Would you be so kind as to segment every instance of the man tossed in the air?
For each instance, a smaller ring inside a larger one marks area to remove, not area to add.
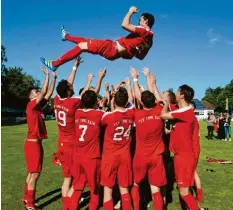
[[[121,38],[115,41],[107,40],[87,39],[83,37],[75,37],[68,34],[66,30],[62,27],[62,40],[65,41],[67,40],[77,44],[74,48],[63,55],[59,59],[52,61],[41,58],[42,63],[43,63],[54,72],[61,65],[69,61],[74,59],[83,52],[86,52],[94,54],[98,54],[105,58],[109,60],[114,60],[120,58],[127,59],[131,59],[134,57],[141,60],[144,59],[147,54],[152,46],[153,42],[153,33],[151,30],[155,20],[153,15],[148,13],[143,13],[140,18],[138,26],[132,25],[130,21],[132,14],[137,13],[138,9],[133,5],[129,10],[124,19],[122,23],[122,27],[127,31],[132,32],[127,36]]]

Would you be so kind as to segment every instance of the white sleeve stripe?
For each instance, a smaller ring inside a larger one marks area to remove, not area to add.
[[[190,109],[192,109],[192,107],[190,106],[182,108],[169,112],[172,114],[173,113],[179,113],[184,112]]]
[[[110,114],[112,114],[112,112],[105,112],[103,116],[102,117],[102,121],[104,117]]]

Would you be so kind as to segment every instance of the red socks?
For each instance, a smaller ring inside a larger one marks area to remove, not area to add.
[[[104,205],[103,203],[104,210],[113,210],[113,200],[111,200],[113,199],[109,200],[105,202],[104,201]]]
[[[28,190],[27,193],[27,203],[30,204],[34,204],[35,202],[35,190]]]
[[[99,197],[98,193],[97,195],[93,193],[91,193],[91,199],[89,205],[89,210],[97,210],[99,203]]]
[[[63,64],[69,61],[74,59],[79,55],[80,55],[82,51],[80,47],[78,46],[76,46],[76,47],[69,51],[63,55],[57,60],[53,61],[52,65],[55,67],[58,67]]]
[[[69,197],[62,197],[62,210],[68,210],[69,208],[71,198]]]
[[[204,201],[203,196],[203,192],[202,188],[198,189],[197,187],[196,192],[197,190],[196,194],[197,192],[196,200],[200,202],[203,202]]]
[[[189,193],[188,195],[182,197],[182,198],[185,202],[186,203],[189,210],[198,210],[199,209],[196,201],[193,196]]]
[[[125,210],[131,210],[131,201],[130,194],[128,193],[121,195],[122,205],[122,209]]]
[[[79,203],[80,196],[82,195],[82,191],[74,191],[70,200],[70,203],[69,210],[77,210]]]
[[[66,34],[65,39],[74,43],[77,44],[81,42],[86,42],[87,40],[85,38],[81,37],[75,37],[68,34]]]
[[[152,195],[153,199],[153,201],[154,209],[159,210],[163,210],[163,200],[160,192],[157,192]]]
[[[139,210],[140,201],[139,186],[135,185],[134,185],[131,190],[131,195],[132,197],[134,210]]]
[[[24,188],[24,193],[22,201],[23,199],[23,201],[26,200],[27,200],[28,189],[28,185],[25,181]]]

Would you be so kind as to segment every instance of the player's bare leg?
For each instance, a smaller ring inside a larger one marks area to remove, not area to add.
[[[113,204],[112,195],[113,189],[105,186],[104,189],[104,199],[103,203],[104,202],[103,206],[105,210],[112,209],[113,209]]]
[[[70,198],[69,196],[68,198],[68,194],[71,187],[71,181],[72,181],[71,177],[65,177],[63,182],[62,189],[62,209],[67,210],[69,208]]]
[[[122,205],[122,209],[125,210],[131,210],[131,198],[129,193],[129,189],[127,188],[119,187],[121,196]]]
[[[31,173],[28,173],[27,177],[25,181],[24,188],[24,194],[22,200],[23,204],[25,205],[27,202],[28,186],[28,184],[31,177]]]
[[[189,191],[189,187],[180,187],[179,190],[179,192],[182,198],[185,202],[189,210],[197,210],[199,209],[196,201],[192,195],[191,195]]]
[[[30,178],[28,177],[29,178],[28,185],[27,202],[25,206],[26,210],[27,209],[33,208],[36,209],[35,205],[35,201],[36,185],[40,175],[40,173],[30,173]]]
[[[197,201],[202,202],[203,202],[204,198],[203,200],[203,191],[201,185],[201,181],[199,176],[196,170],[195,171],[194,178],[196,187],[197,199],[196,197]]]
[[[150,185],[151,191],[152,196],[153,200],[154,209],[159,210],[163,210],[164,203],[163,202],[162,196],[160,192],[160,188],[156,186],[152,185]]]

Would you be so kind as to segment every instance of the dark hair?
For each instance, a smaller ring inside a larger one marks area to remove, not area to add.
[[[174,92],[170,90],[167,91],[169,96],[170,102],[172,104],[176,104],[176,96]]]
[[[61,98],[65,98],[68,97],[69,84],[67,80],[61,80],[58,84],[56,88],[57,93]]]
[[[184,95],[184,98],[187,103],[190,103],[192,100],[194,96],[194,92],[193,88],[189,87],[191,86],[185,85],[183,85],[179,87],[180,93],[182,95]]]
[[[128,94],[127,90],[123,87],[120,87],[117,92],[116,91],[114,98],[115,96],[115,104],[120,107],[125,107],[128,101]]]
[[[155,106],[155,97],[153,93],[148,90],[146,90],[142,92],[141,96],[141,100],[143,104],[146,108],[151,108]]]
[[[27,99],[30,99],[30,95],[32,90],[37,89],[35,87],[31,87],[27,90],[26,95]]]
[[[149,13],[144,13],[140,16],[143,16],[146,21],[147,19],[148,23],[147,23],[150,28],[152,28],[153,24],[154,26],[155,19],[153,15]]]
[[[194,110],[196,109],[196,105],[194,101],[193,100],[189,103],[193,106]]]
[[[79,95],[81,95],[81,94],[84,89],[85,88],[81,88],[79,91]]]
[[[88,90],[82,95],[81,100],[81,101],[85,108],[94,108],[94,107],[97,102],[97,93],[96,95],[95,91],[92,90]]]

